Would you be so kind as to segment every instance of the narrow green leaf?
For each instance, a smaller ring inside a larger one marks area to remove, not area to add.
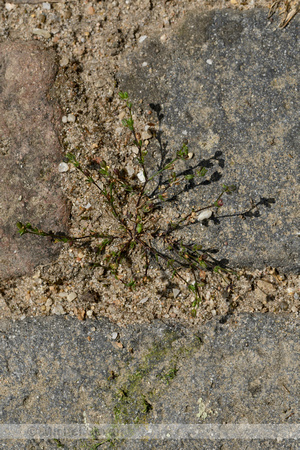
[[[100,244],[98,247],[98,251],[101,252],[105,249],[105,247],[112,241],[109,239],[104,239]]]
[[[174,259],[169,259],[167,262],[167,267],[172,266],[174,262]]]
[[[122,122],[123,126],[127,127],[128,128],[132,131],[134,130],[134,122],[132,118],[128,118],[130,119],[123,119]]]
[[[56,239],[55,237],[55,242],[62,242],[67,243],[71,240],[69,238],[65,237],[57,237]]]
[[[202,249],[202,245],[196,244],[195,245],[194,244],[192,248],[193,250],[194,251],[200,251]]]
[[[188,289],[193,292],[196,292],[196,286],[191,284],[189,286],[188,284]]]
[[[164,170],[168,170],[168,169],[173,167],[174,162],[171,162],[167,164],[166,165],[164,168]]]
[[[177,153],[177,157],[181,158],[182,159],[186,159],[188,156],[188,146],[185,144],[183,144],[181,148]]]
[[[75,156],[75,155],[69,152],[69,153],[66,154],[66,157],[70,163],[72,163],[75,167],[80,169],[80,165]]]
[[[122,99],[128,99],[128,93],[126,92],[119,92],[119,97]]]
[[[131,192],[133,191],[133,187],[129,185],[123,184],[120,186],[124,189],[126,190],[124,191]]]
[[[202,260],[198,260],[199,266],[205,268],[207,268],[207,266],[206,262]]]
[[[201,169],[196,172],[198,176],[204,177],[208,170],[206,169],[208,168],[202,167]]]

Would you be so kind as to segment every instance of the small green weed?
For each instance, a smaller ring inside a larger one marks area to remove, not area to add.
[[[98,192],[104,201],[117,226],[115,232],[101,232],[96,230],[87,235],[76,237],[60,233],[47,232],[36,227],[29,223],[17,222],[19,235],[30,234],[49,237],[56,242],[61,242],[75,245],[79,242],[94,242],[102,265],[128,288],[134,289],[138,283],[147,281],[150,262],[156,261],[164,270],[168,272],[171,278],[175,277],[185,283],[188,290],[194,294],[193,315],[201,300],[200,288],[202,284],[198,273],[204,269],[214,271],[220,274],[230,270],[223,267],[218,266],[213,257],[199,245],[186,243],[176,235],[176,231],[180,230],[187,225],[211,216],[213,212],[222,207],[224,194],[231,194],[236,190],[235,186],[223,185],[217,198],[209,204],[200,208],[189,211],[178,220],[170,221],[165,228],[160,224],[163,211],[163,204],[171,199],[178,186],[184,189],[193,179],[205,177],[208,169],[204,167],[200,167],[194,170],[189,169],[188,174],[179,174],[175,164],[189,159],[189,152],[187,142],[183,143],[181,147],[170,160],[157,170],[151,173],[146,166],[145,160],[147,152],[135,128],[131,103],[126,92],[120,92],[119,96],[124,102],[129,116],[122,121],[124,126],[129,129],[138,152],[137,161],[139,171],[135,177],[129,177],[126,170],[112,170],[107,162],[103,160],[99,163],[96,173],[79,162],[73,153],[67,153],[66,158],[86,179]],[[142,257],[144,264],[143,271],[131,271],[129,276],[120,270],[124,261],[132,261],[136,257]],[[182,274],[182,269],[189,269],[193,278],[193,282],[187,280]],[[164,176],[163,185],[158,185]]]
[[[170,382],[171,381],[176,377],[178,370],[175,363],[175,365],[165,373],[163,375],[159,375],[159,378],[164,381],[168,386]]]

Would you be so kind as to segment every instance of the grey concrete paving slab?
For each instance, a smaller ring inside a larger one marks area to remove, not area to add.
[[[148,325],[133,325],[124,329],[106,320],[84,322],[64,317],[30,318],[20,321],[1,321],[0,326],[1,387],[0,392],[0,424],[98,424],[155,424],[203,425],[208,424],[273,424],[290,425],[299,422],[299,321],[292,320],[287,316],[256,315],[242,315],[225,324],[215,320],[193,330],[174,323],[154,322]],[[161,448],[193,448],[190,441],[162,440]],[[226,440],[222,443],[197,439],[195,448],[227,448]],[[53,448],[53,440],[42,444],[33,440],[32,444],[41,446],[26,447],[29,442],[15,442],[20,447],[5,447],[1,448]],[[232,448],[257,448],[255,442],[237,442],[231,441]],[[136,448],[153,448],[153,442],[133,441]],[[132,448],[133,440],[115,442],[116,448]],[[62,441],[66,448],[79,448],[80,440],[69,442]],[[283,447],[281,443],[273,442],[273,448],[295,448],[292,443],[290,447]],[[6,441],[6,445],[15,445],[10,441]]]
[[[261,268],[269,264],[285,271],[299,272],[300,263],[299,220],[299,73],[299,17],[283,32],[267,22],[266,11],[257,9],[245,12],[231,11],[190,12],[181,24],[169,34],[160,36],[143,36],[136,51],[128,55],[118,76],[122,90],[128,91],[135,104],[142,104],[144,111],[153,110],[158,140],[152,139],[148,148],[153,167],[160,167],[181,147],[183,140],[188,140],[190,152],[194,154],[193,159],[181,171],[187,175],[190,167],[197,168],[204,167],[208,169],[207,176],[203,181],[194,179],[187,183],[185,191],[177,200],[177,208],[180,213],[184,213],[193,207],[200,208],[214,201],[220,192],[222,184],[238,186],[237,193],[224,199],[224,206],[206,222],[197,223],[184,228],[182,235],[185,239],[195,240],[214,253],[215,258],[236,267],[252,267]],[[253,203],[258,207],[249,211]]]

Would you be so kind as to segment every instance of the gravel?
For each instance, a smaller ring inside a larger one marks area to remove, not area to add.
[[[122,165],[136,169],[136,150],[131,144],[130,139],[119,118],[123,111],[118,95],[119,88],[115,76],[126,56],[147,43],[151,36],[160,36],[161,42],[168,42],[169,36],[190,9],[209,11],[216,8],[246,10],[253,8],[253,1],[246,1],[242,4],[226,1],[184,2],[177,0],[171,2],[140,0],[129,3],[122,0],[115,2],[47,2],[51,7],[44,8],[42,2],[29,1],[0,4],[0,43],[10,40],[38,41],[46,48],[55,50],[59,67],[55,84],[49,95],[62,106],[62,130],[60,137],[64,152],[75,152],[82,162],[105,159],[113,168]],[[196,310],[196,318],[191,315],[193,298],[181,283],[168,280],[163,272],[155,268],[150,270],[151,280],[147,285],[140,284],[132,293],[117,280],[104,273],[103,267],[91,267],[90,255],[86,248],[74,248],[66,245],[54,262],[36,268],[34,274],[0,282],[0,318],[42,317],[59,313],[83,320],[87,317],[99,318],[104,316],[124,327],[133,322],[147,322],[157,319],[172,319],[193,325],[209,321],[215,316],[225,319],[243,312],[256,312],[281,314],[285,311],[297,317],[299,306],[299,277],[291,274],[280,273],[273,267],[256,270],[239,270],[237,275],[227,276],[227,282],[210,274],[203,273],[202,301]],[[61,187],[72,204],[71,233],[78,236],[84,228],[87,233],[98,226],[113,227],[112,223],[95,192],[72,167],[61,175]],[[135,104],[136,126],[143,132],[149,120],[148,111],[143,111]],[[70,301],[60,296],[61,292],[76,293],[77,297]],[[255,8],[270,6],[266,0],[255,1]],[[210,57],[206,59],[208,67],[214,65],[214,60]],[[280,18],[274,15],[272,26],[276,26]],[[91,205],[87,212],[86,204]]]

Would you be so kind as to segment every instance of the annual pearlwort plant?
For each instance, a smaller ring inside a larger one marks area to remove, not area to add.
[[[157,170],[151,173],[146,164],[145,159],[147,152],[135,128],[132,110],[132,103],[128,100],[128,92],[120,92],[119,97],[124,101],[129,116],[122,121],[124,126],[129,129],[138,152],[137,163],[139,167],[137,177],[131,178],[125,170],[112,170],[106,161],[101,161],[96,173],[79,162],[73,153],[67,153],[66,157],[69,163],[73,164],[78,171],[82,173],[103,199],[117,226],[117,231],[112,233],[93,230],[89,235],[76,237],[50,231],[41,230],[29,223],[17,223],[18,230],[20,235],[33,234],[40,236],[47,236],[58,242],[63,242],[73,246],[80,241],[92,241],[96,244],[97,254],[102,265],[119,280],[132,290],[138,283],[147,281],[150,264],[156,263],[162,268],[173,278],[180,279],[194,295],[192,315],[196,313],[195,309],[201,301],[200,289],[201,283],[199,273],[204,270],[210,270],[220,274],[230,269],[218,266],[213,257],[203,250],[200,244],[185,243],[176,232],[196,220],[206,220],[223,205],[222,197],[226,194],[231,194],[236,188],[232,186],[223,185],[217,198],[210,204],[197,209],[191,209],[178,220],[170,221],[165,228],[162,224],[163,204],[173,196],[174,190],[179,186],[183,187],[194,178],[205,177],[208,168],[201,167],[186,174],[179,174],[176,165],[179,161],[185,161],[189,159],[188,143],[183,143],[181,147],[174,155],[172,159]],[[136,271],[132,269],[129,277],[124,275],[124,271],[120,271],[123,262],[130,261],[133,268],[132,260],[141,256],[144,262],[143,270]],[[182,269],[188,269],[192,275],[193,281],[187,280],[182,273]],[[164,176],[163,184],[159,185],[162,176]]]

